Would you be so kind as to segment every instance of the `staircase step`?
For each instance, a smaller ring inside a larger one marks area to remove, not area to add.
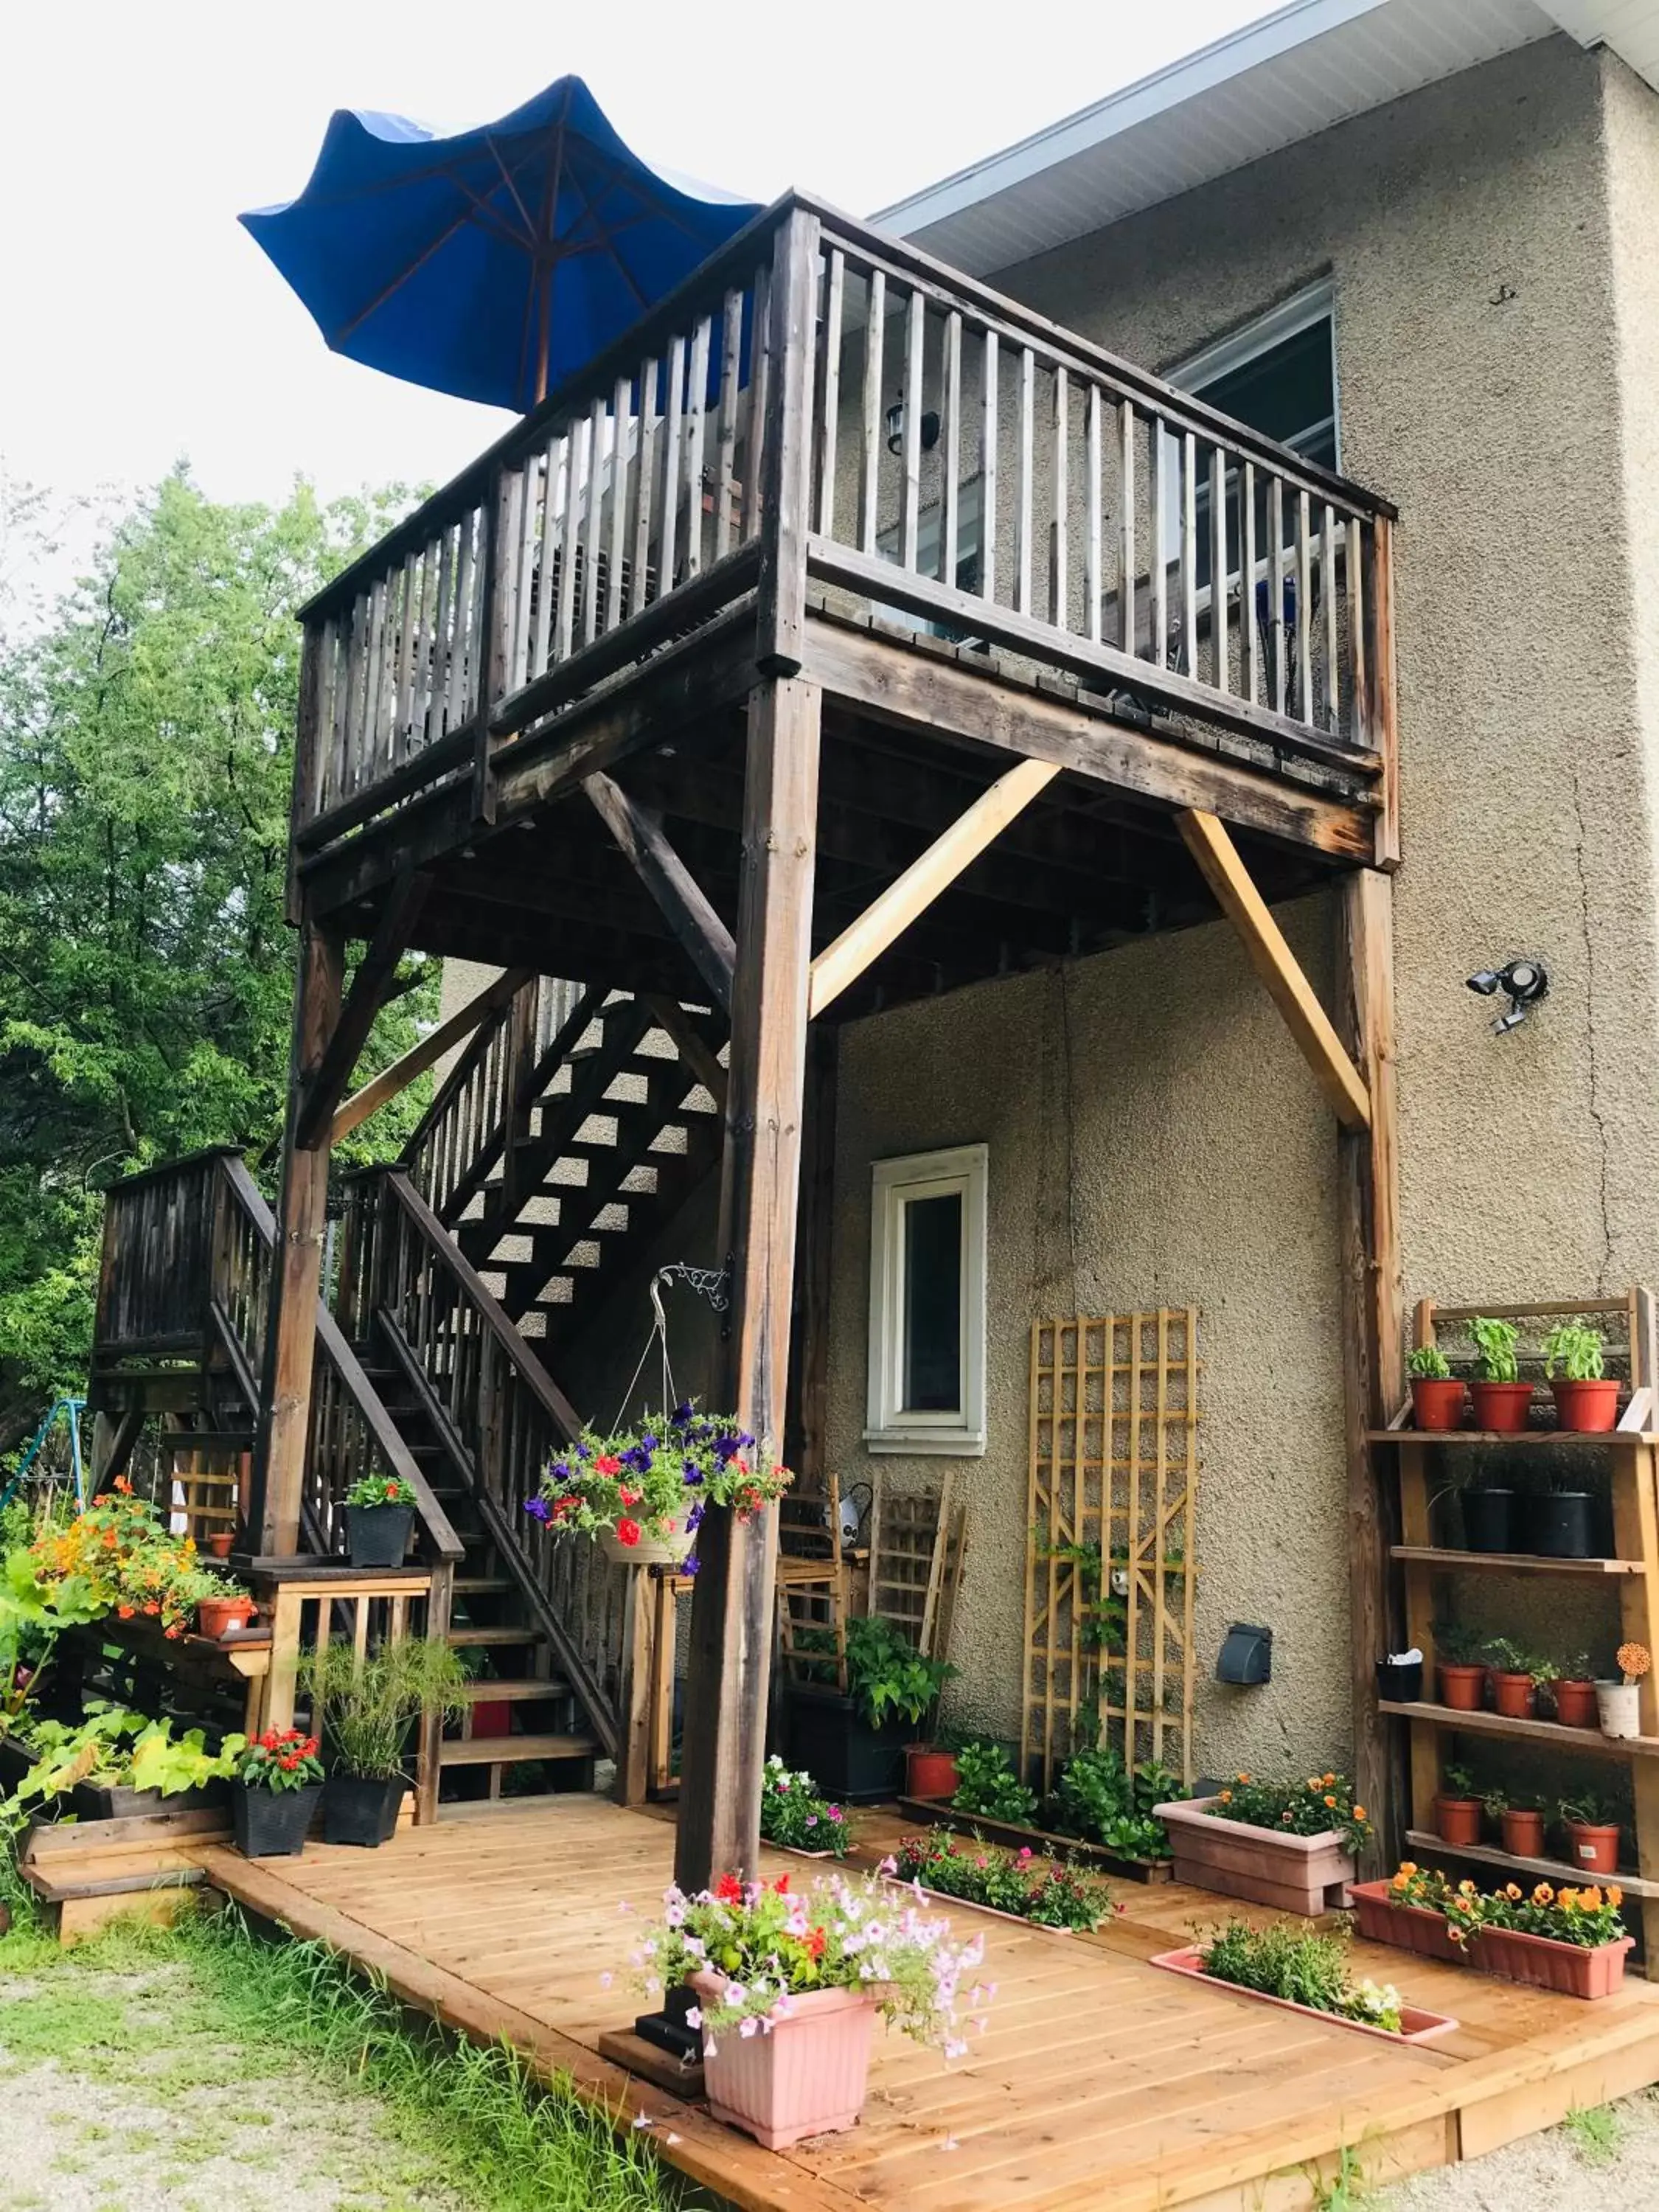
[[[596,1739],[586,1735],[521,1735],[443,1742],[440,1750],[440,1765],[443,1768],[515,1764],[591,1757],[599,1749]]]
[[[464,1576],[454,1578],[452,1586],[453,1594],[457,1596],[465,1595],[491,1595],[510,1592],[517,1587],[512,1578],[503,1576]]]
[[[458,1648],[495,1646],[533,1645],[544,1640],[538,1630],[520,1625],[502,1626],[453,1626],[445,1638],[453,1646]]]
[[[571,1687],[565,1679],[556,1677],[544,1680],[537,1678],[518,1678],[501,1680],[476,1680],[467,1683],[459,1694],[465,1703],[523,1702],[568,1697]]]

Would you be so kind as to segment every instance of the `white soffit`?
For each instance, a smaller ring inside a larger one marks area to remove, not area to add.
[[[1608,43],[1640,72],[1659,84],[1659,0],[1294,0],[1288,6],[1014,145],[875,215],[874,224],[912,239],[946,262],[976,275],[1006,268],[1436,82],[1565,28],[1584,44]]]

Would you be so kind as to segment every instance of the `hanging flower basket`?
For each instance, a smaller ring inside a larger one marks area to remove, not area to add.
[[[595,1540],[602,1553],[615,1563],[628,1567],[683,1565],[690,1554],[693,1541],[693,1533],[685,1527],[659,1538],[636,1534],[630,1540],[623,1529],[636,1529],[640,1524],[629,1521],[614,1528],[603,1527],[595,1531]]]

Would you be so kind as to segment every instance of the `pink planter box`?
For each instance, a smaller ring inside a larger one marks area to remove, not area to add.
[[[1290,1835],[1248,1823],[1217,1818],[1207,1809],[1218,1801],[1212,1798],[1167,1802],[1152,1808],[1169,1831],[1177,1881],[1309,1917],[1346,1907],[1356,1871],[1355,1861],[1335,1831],[1309,1837]]]
[[[734,2026],[713,2038],[704,2030],[704,2083],[710,2110],[715,2118],[750,2134],[769,2150],[781,2149],[805,2137],[850,2129],[856,2124],[865,2101],[875,2008],[863,1990],[833,1989],[796,1996],[791,2016],[769,2029],[744,2039]],[[717,1974],[693,1976],[691,1985],[704,2004],[718,2002],[725,1983]]]
[[[1150,1960],[1153,1966],[1206,1982],[1207,1985],[1357,2033],[1394,2042],[1422,2043],[1454,2031],[1460,2025],[1455,2018],[1407,2005],[1401,2008],[1401,2029],[1395,2032],[1245,1988],[1206,1973],[1200,1963],[1203,1952],[1196,1947],[1164,1953]]]
[[[1462,1948],[1453,1942],[1442,1916],[1421,1908],[1395,1906],[1389,1902],[1387,1883],[1357,1885],[1352,1894],[1360,1934],[1368,1939],[1470,1967],[1491,1976],[1589,2001],[1609,1996],[1623,1984],[1626,1954],[1634,1942],[1630,1937],[1592,1948],[1515,1931],[1484,1929]]]

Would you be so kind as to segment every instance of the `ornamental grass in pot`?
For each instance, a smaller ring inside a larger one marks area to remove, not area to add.
[[[586,1535],[615,1561],[624,1565],[675,1565],[696,1574],[696,1533],[709,1506],[726,1507],[749,1522],[791,1486],[793,1474],[780,1463],[767,1467],[757,1457],[757,1442],[732,1415],[701,1413],[688,1400],[670,1413],[645,1414],[639,1427],[601,1434],[591,1429],[550,1458],[538,1493],[526,1501],[526,1512],[556,1534]]]
[[[949,1921],[930,1915],[920,1901],[873,1872],[854,1884],[835,1874],[796,1893],[787,1877],[775,1884],[744,1883],[728,1873],[710,1890],[691,1897],[672,1887],[665,1893],[661,1920],[645,1931],[639,1962],[665,1990],[689,1984],[697,2001],[686,2019],[702,2036],[705,2087],[713,2115],[775,2150],[807,2137],[854,2126],[866,2098],[871,2037],[877,2015],[951,2059],[968,2051],[962,2012],[971,2010],[981,2032],[989,1990],[963,1985],[983,1958],[983,1938],[952,1942]]]
[[[232,1801],[235,1846],[247,1858],[301,1855],[325,1778],[316,1737],[295,1728],[265,1732],[248,1743],[240,1759]]]
[[[1454,1377],[1449,1364],[1437,1345],[1429,1344],[1414,1348],[1407,1363],[1413,1402],[1413,1426],[1421,1431],[1440,1432],[1455,1431],[1462,1425],[1466,1393],[1462,1380]]]
[[[324,1798],[325,1839],[331,1844],[378,1847],[394,1834],[404,1791],[412,1785],[403,1766],[411,1729],[424,1715],[459,1715],[464,1709],[468,1673],[459,1656],[447,1644],[421,1637],[404,1637],[359,1658],[349,1643],[331,1642],[308,1661],[301,1674],[311,1698],[313,1723],[330,1755]]]
[[[1482,1802],[1474,1793],[1472,1773],[1463,1766],[1448,1764],[1443,1770],[1443,1786],[1434,1799],[1437,1833],[1449,1846],[1476,1845],[1480,1842]]]
[[[394,1569],[403,1565],[413,1529],[416,1497],[414,1486],[400,1475],[374,1475],[363,1477],[346,1492],[344,1505],[350,1565],[359,1569]]]
[[[1514,1492],[1506,1485],[1484,1482],[1468,1485],[1459,1492],[1465,1549],[1486,1554],[1512,1553],[1516,1547]]]
[[[1620,1389],[1618,1380],[1605,1376],[1604,1337],[1600,1330],[1580,1321],[1559,1322],[1544,1338],[1545,1370],[1554,1396],[1559,1426],[1565,1431],[1594,1433],[1610,1432],[1616,1425]]]
[[[1477,1350],[1476,1372],[1469,1385],[1476,1429],[1498,1433],[1517,1433],[1527,1430],[1532,1398],[1532,1385],[1519,1379],[1517,1354],[1518,1332],[1513,1322],[1477,1316],[1469,1324],[1469,1333]]]

